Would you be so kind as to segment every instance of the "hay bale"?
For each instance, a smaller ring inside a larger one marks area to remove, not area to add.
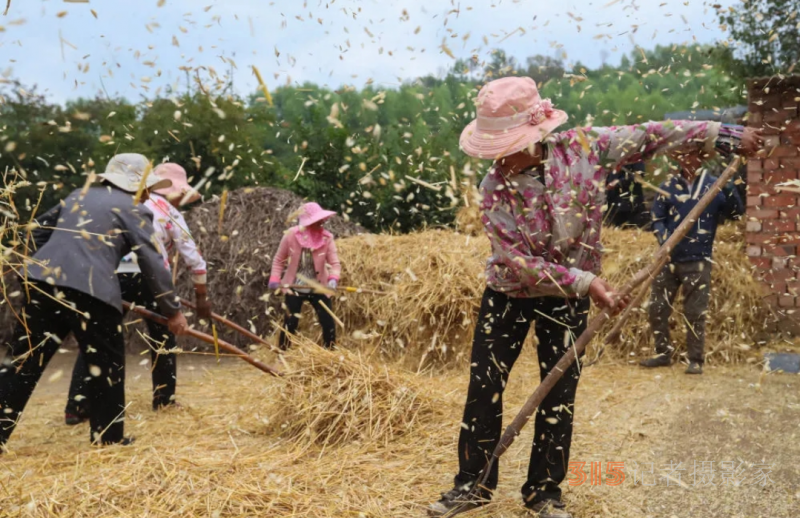
[[[419,426],[427,424],[442,416],[442,405],[431,393],[430,389],[421,378],[384,365],[378,366],[370,363],[359,354],[344,350],[328,351],[303,338],[294,338],[294,350],[287,355],[286,386],[278,393],[271,419],[273,430],[288,438],[326,446],[335,446],[356,441],[387,444],[410,433]]]

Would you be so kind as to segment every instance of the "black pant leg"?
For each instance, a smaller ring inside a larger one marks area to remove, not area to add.
[[[105,444],[119,442],[123,439],[125,400],[124,386],[125,376],[125,364],[124,341],[122,331],[122,314],[115,308],[85,294],[69,290],[68,297],[76,301],[77,307],[82,314],[88,314],[88,318],[74,313],[70,316],[70,326],[77,340],[88,371],[88,376],[84,387],[91,411],[90,416],[90,440]]]
[[[510,371],[518,357],[530,327],[532,299],[513,299],[487,288],[485,289],[474,333],[471,357],[469,385],[458,444],[459,472],[455,478],[455,486],[471,486],[478,481],[501,436],[503,411],[502,397]],[[486,489],[493,491],[497,486],[499,466],[495,461],[485,485]]]
[[[310,294],[309,300],[316,312],[322,330],[324,347],[328,349],[333,349],[335,345],[336,331],[334,318],[323,308],[321,304],[325,304],[330,311],[333,311],[333,299],[321,294]]]
[[[649,323],[654,335],[655,347],[655,353],[672,356],[674,349],[670,338],[669,319],[673,310],[673,305],[680,287],[680,280],[675,271],[675,265],[670,263],[666,265],[657,275],[652,286],[648,311]]]
[[[169,327],[145,318],[148,339],[147,344],[150,349],[152,365],[151,370],[153,393],[152,405],[154,410],[167,405],[174,403],[177,379],[177,354],[168,352],[177,348],[177,341],[175,335],[169,331]],[[158,313],[159,309],[157,301],[141,274],[120,274],[119,278],[124,298]]]
[[[574,403],[580,374],[579,366],[576,360],[544,399],[536,413],[534,439],[526,484],[521,488],[527,506],[545,499],[561,500],[561,491],[558,485],[565,479],[568,467],[573,424]],[[554,297],[537,298],[537,310],[542,313],[536,316],[535,330],[539,342],[537,350],[540,367],[540,377],[542,381],[586,328],[590,303],[589,298],[573,300]]]
[[[150,343],[152,367],[153,405],[154,410],[174,403],[177,380],[177,355],[166,351],[174,350],[177,346],[177,341],[175,335],[171,333],[167,327],[149,320],[147,324],[149,337],[157,343]]]
[[[284,300],[285,311],[284,326],[285,331],[281,329],[279,336],[279,347],[283,350],[287,350],[289,345],[289,341],[286,334],[294,334],[299,324],[299,315],[302,310],[302,304],[306,299],[301,295],[294,295],[286,294]]]
[[[68,392],[68,398],[65,409],[65,414],[69,414],[77,416],[88,417],[90,413],[89,401],[86,395],[86,384],[89,380],[89,376],[88,368],[83,355],[81,351],[79,350],[73,370],[70,384]]]
[[[27,328],[22,323],[18,323],[6,355],[0,367],[0,446],[6,443],[14,429],[44,370],[63,339],[68,336],[70,328],[64,313],[72,311],[31,287],[30,291],[31,299],[22,310]],[[35,283],[40,289],[51,295],[55,293],[54,288],[43,283]],[[22,357],[31,351],[33,346],[32,354]]]
[[[91,412],[91,408],[87,392],[86,383],[91,380],[84,354],[79,350],[75,365],[72,373],[65,413],[88,418]],[[120,287],[122,300],[152,309],[143,296],[141,275],[133,273],[119,273],[117,277]]]

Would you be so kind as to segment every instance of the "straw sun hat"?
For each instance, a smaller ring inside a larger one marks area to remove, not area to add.
[[[484,159],[495,159],[514,154],[542,140],[557,127],[567,121],[568,115],[563,111],[555,109],[549,99],[542,99],[534,80],[527,77],[506,77],[487,83],[479,92],[476,103],[477,118],[464,129],[460,138],[460,146],[468,156]]]
[[[104,173],[98,175],[98,177],[127,192],[134,193],[138,191],[142,178],[145,173],[151,166],[149,161],[144,155],[133,153],[125,153],[116,155],[112,157],[105,169]],[[173,183],[168,179],[163,179],[151,172],[147,177],[145,181],[145,189],[154,190],[168,187]]]

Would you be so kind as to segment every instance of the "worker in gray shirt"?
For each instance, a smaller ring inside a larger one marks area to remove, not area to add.
[[[90,378],[85,395],[94,410],[90,420],[91,442],[106,444],[131,442],[123,434],[125,406],[124,379],[125,356],[122,329],[123,307],[116,270],[123,256],[135,250],[146,283],[156,296],[160,310],[169,320],[170,332],[183,335],[187,327],[171,278],[155,240],[151,212],[141,203],[147,198],[149,191],[169,186],[171,182],[147,173],[151,166],[144,156],[137,154],[121,154],[112,158],[103,174],[98,175],[103,183],[74,191],[55,207],[37,219],[39,226],[32,233],[35,248],[25,266],[22,279],[28,297],[6,357],[0,367],[0,449],[7,442],[42,373],[64,338],[73,333],[89,367]],[[145,176],[139,200],[133,200]]]

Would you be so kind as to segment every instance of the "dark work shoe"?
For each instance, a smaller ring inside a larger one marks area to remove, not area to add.
[[[693,361],[691,362],[690,362],[686,370],[685,369],[685,374],[693,374],[698,375],[703,373],[703,366],[699,362],[695,362]]]
[[[666,354],[659,354],[655,356],[641,361],[639,365],[643,367],[649,368],[666,367],[670,366],[671,362],[670,356]]]
[[[118,444],[123,446],[127,446],[132,444],[136,441],[135,437],[124,437],[118,441],[103,441],[102,446],[109,446]]]
[[[485,504],[489,503],[491,495],[488,491],[477,491],[473,494],[470,494],[470,489],[466,486],[456,487],[445,493],[441,493],[441,498],[436,502],[428,506],[428,515],[432,517],[449,517],[472,510]]]
[[[169,409],[183,409],[183,405],[182,405],[176,401],[170,401],[166,403],[153,403],[153,411],[157,411]]]
[[[88,420],[88,416],[84,416],[67,413],[65,415],[65,424],[69,426],[74,426],[82,423]]]
[[[526,507],[532,512],[539,518],[572,518],[572,515],[565,510],[565,504],[559,501],[553,500],[546,500],[538,502]]]

